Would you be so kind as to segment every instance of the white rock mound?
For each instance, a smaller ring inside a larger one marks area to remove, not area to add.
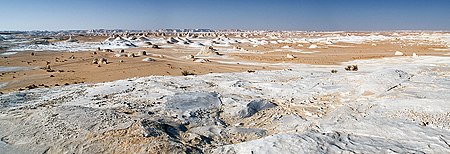
[[[403,52],[397,51],[393,54],[397,56],[403,56],[405,54]]]
[[[289,54],[288,53],[286,57],[288,58],[291,59],[298,58],[296,56]]]
[[[215,50],[212,46],[206,46],[202,48],[202,50],[197,53],[196,56],[208,56],[217,55],[221,55],[217,52],[216,48]]]
[[[145,58],[141,61],[148,62],[152,62],[157,60],[150,58],[149,58]]]
[[[311,44],[309,47],[309,49],[315,49],[319,47],[315,44]]]

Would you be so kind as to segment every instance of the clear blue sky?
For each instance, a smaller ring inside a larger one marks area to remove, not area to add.
[[[0,0],[0,30],[55,30],[78,29],[134,29],[141,30],[167,28],[194,28],[264,30],[399,30],[450,30],[450,0],[322,0],[186,0]]]

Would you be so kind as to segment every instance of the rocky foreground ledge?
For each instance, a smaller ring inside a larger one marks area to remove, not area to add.
[[[211,74],[198,76],[172,77],[153,76],[96,84],[82,84],[50,88],[42,88],[0,95],[0,152],[5,153],[182,153],[333,153],[339,152],[370,153],[450,153],[450,57],[399,57],[349,62],[358,66],[358,71],[345,71],[343,66],[327,66],[293,65],[291,69],[276,71],[262,71],[239,73]]]

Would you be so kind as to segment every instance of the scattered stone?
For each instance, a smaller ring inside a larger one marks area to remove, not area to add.
[[[121,60],[118,62],[122,63],[125,61]]]
[[[195,61],[195,62],[204,63],[210,62],[210,60],[208,59],[198,59],[196,60]]]
[[[93,54],[96,55],[98,53],[94,51]]]
[[[25,88],[29,89],[33,89],[38,88],[38,85],[37,87],[34,83],[33,85],[26,86]]]
[[[50,77],[56,77],[54,75],[50,75]]]
[[[194,60],[195,59],[194,55],[188,55],[187,57],[186,55],[186,59],[187,59],[190,60],[188,59]]]
[[[160,47],[159,46],[154,44],[153,46],[152,44],[152,48],[156,49],[160,49]]]
[[[55,72],[55,70],[50,69],[46,69],[47,72]]]
[[[108,64],[108,62],[106,58],[101,58],[100,61],[101,64]]]
[[[420,124],[418,125],[425,126],[429,125],[429,122],[420,121],[419,123]]]
[[[126,55],[119,53],[114,55],[116,56],[114,57],[121,57]]]
[[[129,53],[128,52],[127,57],[132,57],[132,58],[137,56],[133,53]]]
[[[139,54],[140,56],[144,56],[148,54],[147,53],[146,51],[140,51]]]
[[[150,58],[146,58],[141,61],[143,61],[148,62],[152,62],[157,60]]]
[[[103,52],[114,52],[110,49],[103,49]]]
[[[31,56],[35,56],[34,52],[31,52]]]
[[[418,57],[418,56],[415,52],[414,54],[413,52],[412,57]]]
[[[98,64],[98,61],[100,61],[96,58],[94,58],[92,62],[92,64]]]
[[[122,49],[121,48],[120,53],[124,53],[125,51],[126,50]]]

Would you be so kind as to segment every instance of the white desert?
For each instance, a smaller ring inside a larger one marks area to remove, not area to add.
[[[0,103],[0,152],[5,153],[244,153],[392,153],[450,153],[450,81],[450,59],[449,55],[450,33],[440,32],[270,32],[263,31],[241,32],[216,32],[190,33],[178,32],[136,32],[110,33],[106,35],[79,32],[62,35],[45,34],[50,38],[43,42],[33,42],[39,32],[14,34],[3,37],[3,45],[9,47],[1,50]]]

